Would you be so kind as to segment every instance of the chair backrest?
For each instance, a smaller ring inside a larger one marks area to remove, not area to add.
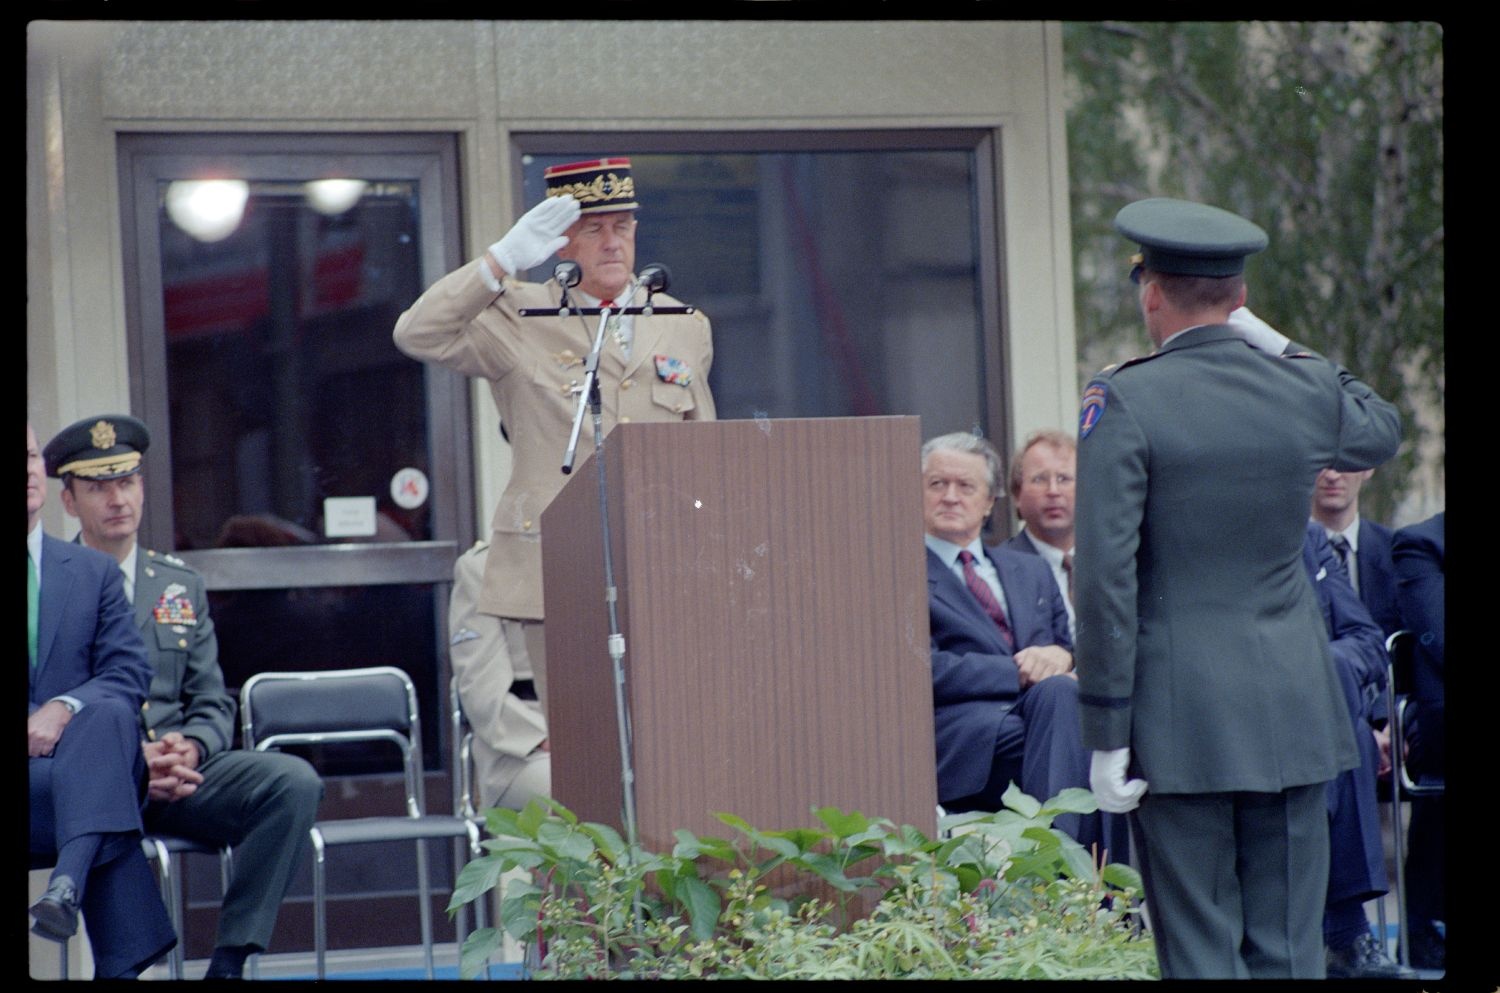
[[[422,777],[421,733],[415,688],[406,672],[392,666],[323,671],[256,673],[241,688],[240,708],[243,722],[243,746],[248,750],[272,750],[290,746],[361,742],[387,742],[399,748],[403,762],[407,816],[420,817],[425,811]]]
[[[451,721],[453,804],[454,814],[471,819],[479,818],[474,794],[475,784],[475,773],[473,761],[473,733],[463,709],[457,679],[453,677],[449,684],[449,704]]]
[[[1387,637],[1385,645],[1389,663],[1389,675],[1392,693],[1398,696],[1408,695],[1412,690],[1415,638],[1413,631],[1402,629],[1394,632]]]

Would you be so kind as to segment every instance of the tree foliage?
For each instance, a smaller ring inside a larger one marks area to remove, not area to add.
[[[1136,249],[1112,229],[1118,208],[1143,196],[1173,196],[1213,203],[1253,219],[1270,234],[1270,248],[1252,259],[1246,273],[1251,309],[1294,339],[1346,365],[1402,411],[1405,441],[1397,458],[1377,472],[1362,493],[1361,512],[1377,520],[1390,520],[1403,496],[1420,507],[1441,506],[1443,442],[1443,58],[1441,25],[1421,22],[1111,22],[1069,23],[1064,29],[1076,297],[1081,375],[1149,350],[1126,261]]]

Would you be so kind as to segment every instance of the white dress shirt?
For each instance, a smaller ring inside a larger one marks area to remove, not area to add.
[[[975,571],[990,588],[1008,619],[1010,610],[993,564],[986,555],[981,541],[977,538],[967,546],[963,547],[928,534],[924,536],[927,547],[936,554],[967,588],[967,582],[962,562],[958,558],[961,551],[968,550],[974,557]]]

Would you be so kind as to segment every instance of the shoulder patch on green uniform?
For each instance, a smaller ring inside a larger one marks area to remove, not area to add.
[[[1097,378],[1085,388],[1079,418],[1079,441],[1086,439],[1102,418],[1106,409],[1108,388],[1106,383]]]

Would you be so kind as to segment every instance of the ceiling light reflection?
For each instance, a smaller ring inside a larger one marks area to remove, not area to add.
[[[346,178],[336,178],[311,181],[305,184],[305,193],[308,201],[315,210],[326,216],[336,216],[345,212],[355,205],[363,194],[368,185],[366,181]]]
[[[231,235],[241,222],[248,197],[248,184],[242,180],[179,180],[170,183],[166,193],[166,208],[169,216],[176,225],[193,237],[204,242],[217,242]]]

